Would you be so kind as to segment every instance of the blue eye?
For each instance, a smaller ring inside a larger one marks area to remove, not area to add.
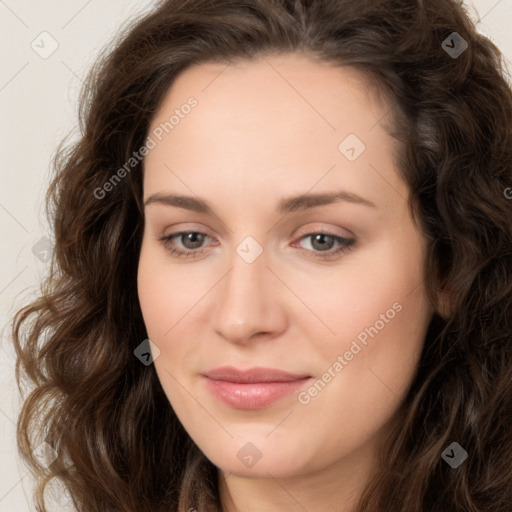
[[[191,232],[176,232],[158,239],[168,251],[172,255],[177,257],[196,258],[207,251],[200,250],[203,243],[209,236],[201,232],[189,231]],[[305,239],[311,239],[311,244],[314,250],[306,249],[301,249],[311,253],[314,257],[323,258],[330,258],[342,252],[350,252],[355,241],[354,239],[349,239],[327,232],[320,231],[309,233],[300,237],[299,241]],[[182,247],[176,247],[173,242],[174,238],[180,240]],[[335,250],[331,250],[334,244],[340,244]]]

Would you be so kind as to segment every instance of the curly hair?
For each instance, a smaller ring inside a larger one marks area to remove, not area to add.
[[[424,278],[429,296],[435,304],[441,290],[449,299],[431,319],[417,370],[405,401],[400,405],[394,430],[381,450],[384,471],[365,488],[357,512],[511,512],[512,504],[512,200],[507,192],[512,185],[512,94],[501,51],[478,31],[462,3],[452,0],[167,0],[158,2],[151,11],[123,26],[111,49],[106,47],[87,77],[80,99],[80,140],[57,148],[53,161],[54,174],[46,196],[46,213],[56,237],[49,273],[37,298],[17,311],[11,329],[17,356],[16,373],[17,385],[30,384],[18,419],[17,448],[36,479],[34,494],[39,512],[46,512],[44,489],[54,477],[66,486],[77,509],[84,512],[113,511],[220,511],[216,467],[204,456],[181,425],[161,387],[153,365],[145,366],[134,356],[134,350],[147,336],[137,296],[136,274],[144,224],[142,201],[143,159],[137,160],[121,182],[112,187],[107,198],[98,198],[98,191],[146,140],[150,123],[174,78],[187,67],[204,61],[230,63],[267,54],[303,52],[322,62],[352,67],[367,76],[370,86],[388,100],[393,116],[392,136],[401,141],[396,167],[411,190],[410,208],[428,243]],[[468,460],[454,471],[441,458],[444,449],[455,441],[468,451]],[[32,452],[43,440],[59,454],[50,465],[42,464]],[[456,36],[468,46],[460,55],[450,54]]]

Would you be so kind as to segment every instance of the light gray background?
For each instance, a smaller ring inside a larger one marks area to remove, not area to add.
[[[44,194],[49,182],[50,160],[59,141],[72,130],[77,135],[77,100],[82,80],[101,48],[110,41],[124,22],[152,5],[152,1],[116,0],[79,0],[56,1],[0,0],[0,45],[2,56],[0,79],[1,136],[0,141],[0,325],[1,330],[0,366],[0,512],[25,512],[35,510],[31,497],[32,479],[16,454],[15,428],[20,402],[19,394],[14,379],[14,352],[9,339],[12,315],[17,308],[35,294],[48,265],[45,261],[45,244],[51,243],[52,237],[43,214]],[[465,0],[480,32],[490,38],[504,52],[510,74],[512,70],[512,33],[506,31],[512,24],[512,0]],[[69,510],[63,492],[55,491],[59,499],[54,506],[55,511]],[[43,53],[51,50],[53,44],[59,46],[49,57]]]

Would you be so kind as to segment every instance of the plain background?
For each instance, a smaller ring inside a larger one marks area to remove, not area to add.
[[[101,49],[112,40],[126,21],[152,6],[151,0],[104,0],[56,1],[0,0],[0,39],[2,58],[0,81],[1,136],[0,141],[0,233],[2,242],[0,248],[0,403],[0,512],[26,512],[35,510],[31,495],[33,481],[16,453],[15,427],[21,399],[14,378],[14,350],[10,343],[10,325],[14,311],[36,293],[48,267],[47,258],[52,236],[44,216],[44,194],[49,182],[51,159],[59,142],[69,133],[74,138],[78,132],[77,102],[82,80]],[[512,26],[512,0],[466,0],[469,11],[480,32],[490,38],[504,53],[510,75],[512,71],[512,33],[506,31]],[[63,493],[56,490],[55,511],[71,510]]]

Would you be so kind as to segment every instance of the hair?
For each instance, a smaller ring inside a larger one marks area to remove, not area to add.
[[[463,4],[454,0],[169,0],[156,3],[152,10],[124,25],[110,49],[105,48],[89,73],[81,93],[79,113],[80,139],[66,146],[60,143],[53,158],[54,175],[46,196],[46,214],[51,220],[55,243],[48,274],[37,297],[15,313],[12,334],[17,356],[16,377],[19,388],[31,384],[18,418],[17,448],[36,479],[34,494],[39,512],[45,512],[44,488],[55,478],[65,486],[79,511],[219,511],[217,469],[188,436],[165,396],[153,365],[145,366],[134,355],[134,350],[147,336],[137,295],[136,274],[144,224],[142,201],[143,159],[101,200],[94,194],[146,142],[151,121],[175,77],[189,66],[205,62],[232,63],[267,55],[297,52],[321,62],[357,69],[386,103],[394,119],[389,131],[400,143],[396,168],[410,188],[410,209],[427,242],[423,279],[431,302],[440,305],[440,295],[448,299],[430,320],[419,364],[407,396],[396,412],[392,433],[381,448],[382,468],[361,495],[357,512],[511,511],[512,507],[512,237],[512,201],[505,192],[512,186],[512,94],[501,51],[478,31]],[[440,456],[453,441],[469,452],[467,460],[454,470]],[[442,45],[455,31],[469,44],[456,59]],[[32,452],[44,440],[59,456],[47,468]]]

